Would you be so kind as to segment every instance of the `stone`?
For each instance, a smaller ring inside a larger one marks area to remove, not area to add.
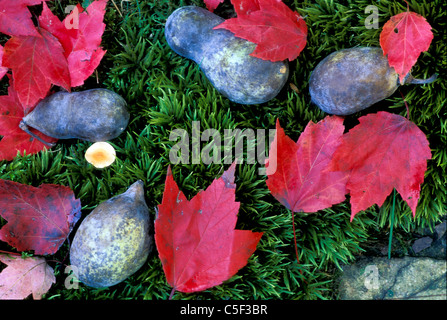
[[[447,227],[447,222],[445,221],[435,226],[435,230],[438,238],[442,238],[446,231]]]
[[[446,261],[423,257],[406,257],[389,259],[386,257],[365,257],[361,258],[354,264],[343,266],[343,271],[337,280],[338,286],[338,298],[342,300],[386,300],[390,299],[403,300],[447,300]]]
[[[430,236],[423,237],[418,239],[414,241],[411,248],[413,251],[412,255],[419,257],[428,257],[436,259],[447,259],[447,250],[446,243],[447,245],[446,221],[445,221],[435,226],[434,231]]]
[[[418,253],[423,250],[430,247],[433,241],[434,240],[430,237],[425,237],[415,240],[412,246],[414,253]]]

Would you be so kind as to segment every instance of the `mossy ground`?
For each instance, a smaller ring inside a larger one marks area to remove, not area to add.
[[[144,180],[148,206],[154,208],[161,202],[170,149],[176,142],[168,139],[173,129],[184,129],[190,134],[193,120],[200,121],[201,132],[208,128],[223,129],[272,129],[278,117],[289,136],[296,140],[309,121],[318,122],[326,115],[309,102],[308,81],[311,72],[320,60],[335,50],[357,46],[379,46],[380,29],[390,16],[406,10],[405,1],[283,1],[305,17],[309,30],[307,46],[296,61],[291,62],[289,81],[279,95],[267,104],[249,106],[234,104],[215,91],[196,64],[175,54],[167,45],[163,34],[165,20],[174,9],[186,5],[204,6],[202,1],[165,0],[149,1],[142,0],[122,1],[109,1],[105,18],[106,28],[102,44],[108,52],[97,71],[79,90],[95,87],[106,87],[122,95],[128,102],[131,120],[127,130],[111,143],[116,147],[118,159],[112,166],[103,170],[96,170],[84,160],[84,154],[90,143],[76,140],[62,141],[49,151],[0,163],[0,178],[37,186],[45,182],[69,186],[81,201],[84,217],[99,203],[125,190],[138,179]],[[295,223],[300,264],[296,261],[293,238],[291,213],[270,195],[265,183],[265,176],[258,174],[259,164],[244,164],[236,166],[236,198],[241,204],[237,228],[265,232],[257,249],[244,268],[222,285],[194,294],[175,293],[174,299],[337,299],[332,283],[334,271],[341,263],[349,263],[367,247],[377,234],[389,234],[392,194],[381,208],[374,206],[361,213],[351,223],[349,199],[329,209],[307,215],[295,214]],[[421,226],[432,226],[447,210],[446,187],[447,137],[446,96],[447,45],[445,1],[409,1],[410,9],[423,15],[433,27],[434,39],[428,52],[422,54],[413,70],[414,77],[425,78],[436,72],[440,77],[436,82],[422,86],[408,85],[399,89],[409,105],[410,117],[427,136],[432,152],[421,193],[417,214],[414,220],[408,207],[397,194],[393,231],[405,233]],[[57,281],[46,295],[45,299],[167,299],[172,288],[167,284],[157,252],[153,251],[144,267],[124,282],[108,289],[93,289],[80,284],[77,289],[66,289],[64,267],[69,264],[67,241],[55,255],[47,258],[56,271]],[[204,189],[227,168],[226,164],[181,164],[172,166],[174,176],[181,190],[189,197]],[[362,112],[349,117],[345,122],[349,128],[354,126],[361,115],[382,110],[406,116],[406,108],[400,92],[396,92],[393,96]],[[372,4],[379,8],[379,29],[365,29],[365,7]],[[77,1],[54,1],[50,6],[61,18],[64,14],[64,7]],[[215,12],[225,18],[234,15],[231,4],[226,0]],[[14,251],[4,243],[0,243],[0,249]],[[7,82],[2,80],[2,93],[6,92]],[[84,7],[90,1],[83,0]]]

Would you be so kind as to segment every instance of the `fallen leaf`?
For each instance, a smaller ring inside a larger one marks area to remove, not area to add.
[[[305,22],[298,12],[293,11],[281,1],[277,0],[271,0],[259,1],[259,10],[253,11],[257,4],[251,0],[247,7],[241,10],[237,17],[226,20],[221,24],[215,27],[215,29],[226,29],[234,33],[236,37],[244,39],[257,44],[256,48],[250,55],[261,59],[273,61],[281,61],[288,59],[291,61],[297,58],[306,45],[307,39],[307,27]]]
[[[99,65],[102,59],[106,52],[102,48],[98,48],[98,49],[92,52],[91,55],[85,52],[81,51],[76,51],[71,54],[68,58],[68,62],[70,70],[70,77],[72,80],[72,87],[83,85],[85,80],[94,72]]]
[[[204,2],[207,8],[210,12],[212,12],[216,9],[218,5],[224,1],[225,0],[204,0]]]
[[[414,216],[416,212],[417,203],[420,195],[420,189],[424,179],[424,174],[427,168],[427,160],[431,158],[429,143],[425,135],[414,123],[399,115],[386,112],[379,112],[375,114],[370,114],[359,118],[360,123],[343,136],[341,144],[335,152],[330,165],[331,170],[351,171],[346,187],[351,195],[351,221],[358,212],[366,209],[374,204],[381,206],[394,187],[400,193],[403,199],[410,207]]]
[[[58,40],[47,31],[43,29],[39,29],[39,36],[15,36],[9,39],[6,43],[4,49],[3,65],[11,69],[14,81],[14,88],[22,105],[31,107],[35,105],[48,94],[52,83],[71,91],[70,78],[67,61],[62,47]]]
[[[32,110],[32,108],[24,108],[21,104],[12,84],[12,82],[8,88],[8,95],[0,96],[0,136],[3,136],[0,141],[0,160],[5,160],[9,161],[16,157],[19,152],[21,155],[28,154],[33,154],[39,152],[48,147],[19,128],[20,122],[24,116],[24,114]],[[57,139],[49,137],[30,127],[30,131],[49,143],[55,143]]]
[[[52,12],[44,2],[43,7],[41,14],[38,19],[40,27],[46,30],[59,40],[64,50],[64,55],[67,57],[75,48],[83,47],[85,44],[78,40],[79,36],[79,15],[83,10],[82,6],[79,3],[68,16],[61,22],[57,16],[52,13]]]
[[[260,10],[259,0],[231,0],[231,2],[234,8],[237,15],[240,16],[244,15],[248,15],[252,12]]]
[[[82,85],[87,78],[91,75],[98,66],[102,58],[106,52],[100,47],[105,26],[103,22],[106,6],[108,0],[98,0],[92,2],[84,11],[79,4],[62,22],[53,14],[44,2],[42,13],[39,19],[39,25],[57,38],[63,46],[65,56],[68,62],[68,67],[70,74],[71,86],[76,87]],[[77,16],[73,22],[73,14]]]
[[[19,251],[25,251],[34,250],[34,254],[41,255],[54,254],[64,242],[76,223],[80,217],[81,211],[81,205],[79,200],[75,198],[72,190],[65,186],[49,184],[43,184],[37,188],[32,186],[22,184],[6,180],[0,180],[0,216],[7,220],[7,224],[0,229],[0,240],[4,241],[15,248]]]
[[[12,36],[39,36],[31,18],[31,14],[27,6],[30,6],[39,4],[43,1],[49,1],[47,0],[0,0],[0,32]]]
[[[430,25],[423,16],[413,12],[407,11],[391,17],[385,24],[380,35],[380,44],[383,51],[387,56],[390,66],[394,67],[399,76],[400,82],[403,83],[405,77],[416,63],[420,53],[428,50],[433,38]]]
[[[220,178],[215,180],[205,191],[201,191],[189,201],[179,189],[173,178],[170,168],[168,169],[162,203],[158,208],[158,216],[155,221],[155,241],[168,283],[175,290],[183,292],[192,292],[201,291],[220,284],[234,275],[247,263],[248,259],[256,249],[257,244],[262,236],[262,232],[254,232],[246,230],[235,230],[239,205],[235,200],[235,188],[234,179],[235,163]]]
[[[4,75],[8,72],[8,68],[4,67],[2,64],[3,57],[4,53],[4,49],[3,46],[0,45],[0,79],[2,79]]]
[[[19,256],[15,257],[4,254],[0,254],[0,261],[8,266],[0,272],[0,300],[25,299],[31,294],[33,295],[33,299],[38,300],[51,288],[52,284],[56,282],[53,269],[49,266],[44,258],[40,257],[31,257],[23,258]]]
[[[277,120],[275,137],[272,143],[266,165],[267,178],[266,183],[272,195],[283,205],[294,212],[315,212],[329,207],[345,200],[346,188],[346,183],[349,175],[349,171],[332,172],[328,170],[328,166],[335,151],[340,144],[344,129],[343,118],[336,116],[329,116],[316,124],[310,121],[296,143],[287,136]]]

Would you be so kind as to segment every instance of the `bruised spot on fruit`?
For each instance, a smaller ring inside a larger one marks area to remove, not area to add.
[[[280,73],[283,74],[287,72],[287,67],[286,66],[282,66],[280,69]]]

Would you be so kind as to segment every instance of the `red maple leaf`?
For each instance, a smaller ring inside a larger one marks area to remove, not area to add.
[[[34,108],[37,103],[48,95],[52,84],[60,86],[70,91],[71,87],[82,85],[87,78],[91,75],[99,64],[105,52],[100,46],[105,26],[103,21],[107,0],[99,0],[91,3],[85,12],[79,4],[62,22],[52,13],[44,1],[43,10],[39,20],[40,28],[36,29],[30,20],[25,24],[17,24],[7,25],[14,20],[15,16],[9,17],[0,13],[0,29],[2,22],[14,36],[7,41],[4,48],[0,46],[0,78],[11,68],[14,81],[10,84],[14,87],[9,92],[9,96],[4,96],[0,98],[4,102],[0,107],[0,133],[3,137],[0,143],[0,160],[11,160],[16,156],[17,152],[31,154],[41,151],[45,145],[30,136],[19,128],[20,120]],[[38,0],[21,0],[13,3],[0,0],[0,8],[5,7],[5,13],[11,14],[20,9],[20,14],[28,12],[26,5],[33,5],[43,2]],[[36,130],[30,130],[50,143],[58,140],[45,136]],[[24,32],[14,30],[25,26],[34,32]]]
[[[0,45],[0,79],[2,79],[4,75],[8,72],[8,68],[4,67],[2,64],[3,57],[4,53],[4,49],[3,46]]]
[[[360,123],[343,136],[341,144],[335,152],[330,166],[331,170],[352,170],[346,186],[351,196],[351,221],[358,212],[366,209],[374,204],[381,206],[386,198],[395,187],[410,207],[415,216],[421,186],[427,166],[427,160],[431,158],[431,153],[428,141],[424,133],[413,123],[402,116],[380,111],[376,114],[370,114],[359,118]]]
[[[47,146],[23,131],[19,126],[20,122],[27,111],[31,111],[33,109],[23,108],[14,89],[13,83],[8,88],[8,95],[0,96],[0,136],[3,136],[0,141],[0,160],[11,160],[19,153],[23,155],[26,151],[27,154],[33,154],[41,151]],[[50,143],[54,143],[58,140],[47,136],[32,128],[29,128],[31,132],[37,135],[45,141]]]
[[[61,22],[50,10],[44,2],[42,14],[39,18],[40,26],[50,32],[59,40],[63,47],[65,56],[68,62],[68,68],[70,73],[71,87],[81,86],[87,78],[94,72],[106,52],[100,46],[105,26],[103,22],[107,0],[99,0],[91,3],[84,12],[80,4]]]
[[[34,300],[41,299],[43,294],[47,293],[47,292],[56,281],[53,269],[49,266],[44,258],[40,257],[29,257],[23,258],[19,256],[15,257],[4,254],[0,254],[0,261],[8,266],[0,272],[0,300],[7,300],[26,299],[31,293]]]
[[[396,71],[399,75],[400,81],[402,84],[405,77],[410,71],[415,64],[421,52],[427,51],[433,38],[433,34],[431,31],[431,27],[424,17],[416,13],[407,11],[393,16],[386,22],[380,35],[380,44],[383,51],[387,56],[389,63]]]
[[[49,184],[43,184],[37,188],[35,187],[5,180],[0,180],[0,215],[9,222],[0,229],[0,240],[4,241],[18,250],[23,251],[33,250],[36,255],[54,254],[64,242],[71,231],[73,227],[80,217],[81,211],[81,204],[79,200],[74,197],[73,191],[69,188],[64,186]]]
[[[335,172],[327,171],[333,154],[340,144],[344,129],[343,118],[336,116],[329,116],[316,124],[310,121],[296,143],[287,136],[277,120],[275,137],[270,149],[267,164],[267,178],[266,183],[273,196],[283,205],[294,212],[315,212],[329,207],[345,200],[346,188],[346,182],[350,173],[345,171]]]
[[[61,86],[70,92],[71,87],[67,61],[64,56],[63,49],[58,40],[47,31],[43,29],[39,29],[39,36],[15,36],[9,39],[5,45],[4,50],[3,65],[11,69],[14,81],[14,88],[18,95],[21,104],[29,108],[37,104],[39,100],[46,97],[50,90],[51,84]]]
[[[218,5],[224,1],[225,0],[204,0],[204,2],[207,8],[210,12],[212,12],[216,9]]]
[[[305,22],[299,13],[293,11],[280,0],[271,0],[259,1],[247,0],[247,4],[240,0],[232,2],[239,16],[227,20],[214,28],[217,29],[222,28],[233,32],[236,36],[257,44],[256,48],[250,55],[266,60],[275,61],[281,61],[287,59],[291,61],[296,59],[305,46],[307,41],[307,27]],[[259,6],[259,10],[254,10]]]
[[[27,6],[37,5],[44,1],[49,1],[47,0],[0,0],[0,32],[12,36],[39,36],[39,35],[31,19],[31,14],[28,9]]]
[[[235,163],[219,178],[215,180],[205,191],[201,191],[189,201],[179,189],[172,176],[170,168],[168,169],[162,203],[158,208],[158,216],[155,221],[155,241],[168,283],[176,290],[183,292],[192,292],[201,291],[220,284],[234,275],[241,268],[246,265],[248,259],[255,250],[257,245],[263,233],[244,230],[235,230],[239,205],[235,200],[235,188],[234,179]]]
[[[231,2],[238,16],[247,15],[251,13],[252,12],[260,10],[259,0],[231,0]]]

